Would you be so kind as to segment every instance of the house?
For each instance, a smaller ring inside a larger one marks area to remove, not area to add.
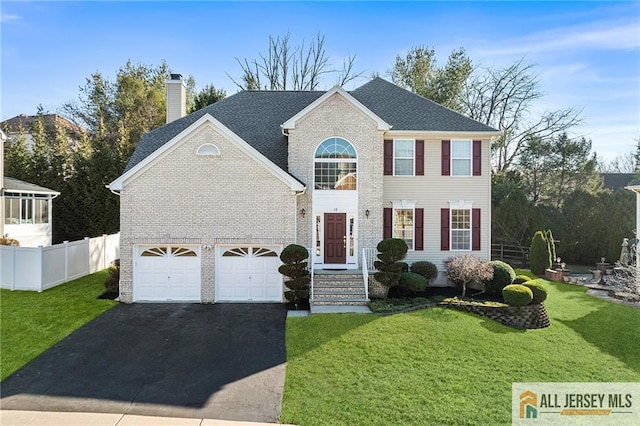
[[[20,137],[24,137],[24,141],[27,148],[31,150],[34,144],[34,140],[32,134],[30,133],[35,120],[38,118],[38,115],[33,115],[22,114],[0,122],[0,127],[9,139],[15,139]],[[64,117],[57,114],[41,114],[42,122],[45,128],[50,134],[54,134],[57,127],[61,128],[66,133],[70,148],[75,147],[81,137],[83,130],[77,125]]]
[[[471,252],[487,260],[490,256],[490,143],[500,132],[377,77],[349,93],[338,86],[326,91],[243,91],[184,117],[185,84],[179,74],[167,82],[167,124],[143,135],[122,175],[108,186],[121,197],[121,263],[120,300],[126,303],[141,301],[192,301],[205,303],[253,301],[278,302],[283,301],[283,280],[277,269],[281,263],[278,256],[285,245],[296,243],[309,248],[314,274],[336,268],[357,277],[364,288],[362,265],[367,260],[369,270],[377,243],[386,237],[404,238],[409,248],[407,261],[428,260],[442,268],[443,261],[453,255]]]
[[[60,194],[55,191],[16,179],[4,175],[4,142],[8,137],[0,130],[0,173],[0,236],[6,235],[10,238],[18,240],[21,246],[33,247],[40,246],[47,246],[52,244],[52,200]]]

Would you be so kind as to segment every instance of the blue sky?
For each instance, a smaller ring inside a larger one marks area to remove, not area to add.
[[[533,112],[571,107],[583,108],[583,122],[573,133],[590,138],[599,157],[609,160],[619,154],[632,151],[640,134],[640,2],[298,2],[23,2],[1,1],[1,105],[0,116],[3,120],[22,113],[35,114],[38,103],[53,113],[65,102],[77,99],[80,87],[92,73],[98,71],[111,79],[126,60],[155,66],[165,59],[174,72],[195,76],[198,88],[210,83],[232,95],[237,89],[228,76],[241,77],[240,68],[235,58],[254,58],[266,49],[269,35],[278,36],[290,33],[293,44],[313,38],[318,31],[326,36],[326,51],[337,68],[349,54],[357,54],[356,69],[368,76],[376,72],[386,79],[397,54],[404,54],[413,46],[423,45],[435,48],[441,65],[452,50],[463,47],[476,65],[497,67],[507,65],[522,57],[528,62],[536,64],[542,89],[546,95]],[[336,82],[328,79],[322,88],[328,88]]]

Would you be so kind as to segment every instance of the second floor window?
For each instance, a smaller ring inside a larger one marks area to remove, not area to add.
[[[395,139],[394,142],[394,175],[399,176],[414,176],[414,140]]]
[[[451,140],[451,175],[456,176],[471,176],[472,156],[471,140]]]
[[[314,186],[316,190],[357,190],[357,156],[354,147],[347,141],[341,138],[330,138],[321,143],[316,150],[314,158]]]

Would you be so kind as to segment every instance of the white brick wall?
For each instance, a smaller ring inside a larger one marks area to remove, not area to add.
[[[289,136],[289,171],[308,186],[307,193],[299,198],[299,209],[304,208],[310,215],[313,210],[312,206],[314,179],[314,168],[313,161],[316,148],[326,139],[332,137],[341,137],[348,141],[355,147],[358,158],[357,176],[358,180],[358,222],[359,248],[375,246],[382,236],[383,214],[382,206],[383,184],[383,132],[377,130],[376,123],[360,111],[339,94],[335,94],[321,105],[297,122],[296,128],[291,130]],[[312,219],[308,215],[307,220],[298,222],[298,243],[310,248],[313,242],[312,227]],[[364,211],[370,210],[370,216],[366,219]]]
[[[133,249],[135,244],[147,243],[151,244],[167,242],[188,244],[251,243],[272,243],[285,245],[293,242],[295,238],[295,195],[288,186],[255,160],[244,153],[232,142],[228,140],[207,123],[189,135],[172,151],[161,160],[126,185],[121,194],[121,300],[126,303],[133,302]],[[215,250],[202,250],[202,302],[214,302]],[[214,143],[222,154],[218,157],[196,156],[196,150],[204,143]]]

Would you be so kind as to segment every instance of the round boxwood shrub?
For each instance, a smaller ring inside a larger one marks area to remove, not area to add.
[[[495,295],[500,295],[504,287],[512,283],[516,275],[512,267],[507,263],[500,261],[491,261],[487,263],[493,268],[493,278],[484,282],[486,294]]]
[[[415,262],[411,265],[410,272],[418,274],[426,278],[428,282],[436,278],[438,274],[438,270],[435,264],[431,262],[427,261],[419,261]]]
[[[537,304],[542,302],[546,299],[548,295],[548,291],[545,286],[538,282],[534,280],[530,280],[522,284],[522,285],[528,288],[532,291],[533,296],[532,303]]]
[[[514,279],[512,283],[515,284],[522,284],[526,282],[531,280],[531,278],[525,275],[517,275]]]
[[[415,292],[423,291],[427,288],[428,284],[428,280],[423,276],[419,274],[411,272],[405,272],[401,274],[399,283],[399,287],[404,288],[410,291]]]
[[[514,306],[523,306],[527,305],[531,302],[533,298],[533,294],[532,290],[527,287],[523,285],[517,284],[511,284],[503,288],[502,293],[504,299],[507,304]]]

